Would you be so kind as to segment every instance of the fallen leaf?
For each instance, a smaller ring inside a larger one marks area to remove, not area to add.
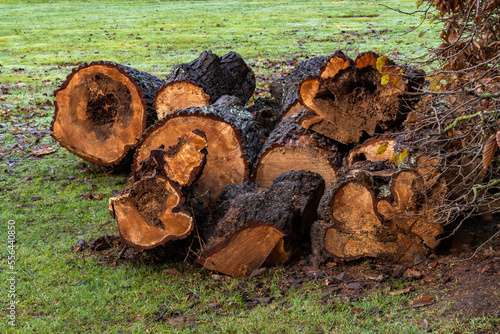
[[[421,307],[426,306],[432,304],[435,300],[433,297],[425,295],[423,295],[423,296],[419,298],[414,300],[412,304],[412,307]]]
[[[423,276],[422,272],[420,271],[408,268],[404,273],[404,278],[409,279],[417,279],[417,280],[422,278]]]
[[[266,271],[267,271],[267,268],[265,267],[261,267],[263,268],[259,268],[255,270],[251,273],[249,277],[254,277],[258,276],[262,274]]]
[[[41,156],[50,154],[55,152],[59,149],[49,147],[34,151],[32,152],[28,155],[40,157]]]
[[[390,78],[391,77],[387,74],[385,75],[383,75],[381,79],[381,85],[385,85],[389,82]]]
[[[226,275],[212,274],[211,277],[212,279],[220,281],[230,281],[231,279],[232,278]]]
[[[166,268],[168,269],[164,269],[162,272],[168,275],[182,275],[182,273],[176,269]]]
[[[483,168],[486,170],[490,165],[493,158],[499,147],[498,143],[497,142],[497,136],[493,133],[487,140],[484,146],[483,151],[483,156],[482,160]]]
[[[352,282],[354,283],[349,283],[346,287],[347,289],[354,290],[358,290],[362,288],[363,286],[363,284],[359,282]]]
[[[32,199],[31,197],[32,201],[37,201],[43,199],[40,197],[32,197]]]
[[[373,274],[369,275],[365,275],[365,277],[369,280],[380,282],[384,280],[384,275],[382,274],[374,275],[376,274]]]
[[[395,296],[404,294],[409,292],[410,290],[411,292],[411,287],[407,287],[407,288],[395,291],[393,291],[389,292],[390,297],[391,296]]]
[[[381,155],[385,153],[388,148],[388,144],[383,144],[378,147],[376,151],[376,155]]]
[[[385,66],[387,59],[387,57],[385,56],[381,56],[377,58],[376,65],[378,71],[381,72],[382,72],[384,66]]]
[[[429,323],[427,319],[423,319],[421,322],[420,320],[419,327],[423,329],[427,332],[431,332],[432,331],[430,327]]]
[[[431,283],[436,281],[440,279],[437,276],[433,275],[428,275],[430,276],[425,276],[423,280],[423,281],[427,283]]]

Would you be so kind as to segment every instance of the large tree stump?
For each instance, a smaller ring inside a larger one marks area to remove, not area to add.
[[[298,124],[307,111],[303,109],[299,114],[290,116],[278,124],[271,133],[264,144],[262,149],[257,159],[253,173],[253,180],[261,186],[265,188],[269,187],[277,176],[287,171],[296,170],[309,170],[317,173],[321,175],[325,181],[327,189],[334,183],[336,178],[336,173],[341,164],[342,154],[337,143],[330,139],[309,130],[304,129]]]
[[[155,149],[141,164],[139,169],[132,174],[130,187],[121,191],[117,197],[110,198],[109,203],[110,213],[117,221],[121,238],[126,243],[139,250],[154,248],[169,241],[182,239],[188,236],[194,228],[194,221],[192,217],[182,206],[185,197],[181,189],[192,184],[202,169],[205,162],[207,141],[204,133],[198,130],[180,136],[176,144],[165,149]]]
[[[226,185],[233,183],[241,183],[249,179],[249,167],[254,161],[261,147],[261,133],[254,116],[241,107],[224,107],[206,106],[204,107],[194,107],[168,115],[146,133],[138,146],[132,167],[133,171],[137,170],[141,161],[147,158],[151,151],[161,146],[167,147],[175,144],[181,135],[196,129],[200,129],[205,133],[208,144],[207,162],[198,181],[200,191],[207,204],[213,204]]]
[[[340,52],[336,52],[329,59],[326,65],[321,68],[321,73],[317,76],[309,78],[301,83],[299,91],[300,101],[310,112],[309,116],[303,119],[301,125],[344,144],[358,143],[367,134],[372,137],[376,132],[383,132],[398,125],[404,120],[404,116],[416,101],[415,96],[408,94],[416,91],[423,83],[424,77],[423,72],[396,65],[391,61],[372,52],[362,53],[354,61]]]
[[[152,107],[154,96],[164,82],[152,75],[126,66],[110,62],[101,61],[83,65],[73,70],[66,80],[55,93],[56,100],[54,117],[51,125],[52,137],[72,153],[90,162],[107,166],[117,165],[136,145],[147,127],[157,120],[157,116]]]
[[[292,253],[294,241],[303,238],[316,216],[315,211],[324,190],[324,182],[320,175],[307,171],[290,171],[277,177],[272,186],[263,192],[247,185],[242,185],[235,190],[235,185],[228,186],[221,197],[222,201],[220,205],[222,216],[205,249],[198,262],[208,269],[217,271],[236,277],[248,275],[264,263],[274,264],[283,263],[288,260]]]
[[[177,110],[186,109],[187,107],[211,105],[224,95],[230,95],[235,96],[239,99],[241,104],[244,105],[252,95],[255,89],[255,77],[253,72],[247,65],[238,53],[231,52],[221,57],[210,51],[204,51],[198,58],[189,63],[176,65],[166,79],[164,85],[158,92],[154,104],[160,119]]]
[[[319,77],[321,73],[321,69],[325,66],[328,60],[327,56],[322,56],[309,59],[300,63],[287,75],[272,82],[270,88],[270,92],[275,101],[279,104],[280,108],[277,116],[278,120],[282,120],[291,115],[297,114],[301,110],[305,108],[303,104],[300,101],[299,92],[300,84],[305,80],[311,77]]]
[[[431,175],[427,166],[418,169],[402,170],[389,178],[382,173],[362,171],[350,175],[355,177],[339,183],[323,198],[319,211],[322,220],[312,225],[311,240],[315,255],[351,260],[364,257],[387,258],[399,262],[417,262],[426,256],[438,243],[438,237],[442,232],[442,226],[436,223],[438,216],[438,208],[442,200],[445,188],[440,177],[435,174]]]

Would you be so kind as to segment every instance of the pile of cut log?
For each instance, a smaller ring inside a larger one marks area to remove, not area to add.
[[[435,223],[436,207],[441,203],[447,186],[433,167],[439,162],[431,157],[409,157],[401,144],[396,144],[396,131],[400,131],[406,115],[418,101],[417,93],[423,82],[423,72],[393,62],[372,52],[362,53],[354,61],[339,51],[328,56],[313,58],[300,63],[290,73],[271,83],[271,94],[278,107],[274,108],[273,121],[277,124],[265,134],[262,122],[245,106],[255,90],[255,74],[237,53],[232,52],[221,57],[207,50],[191,63],[176,65],[164,81],[126,66],[108,62],[85,64],[74,70],[56,93],[56,108],[52,126],[52,136],[71,152],[90,162],[106,166],[129,165],[132,170],[128,187],[109,201],[110,212],[117,221],[121,239],[138,250],[154,248],[174,240],[196,237],[201,239],[198,262],[207,268],[234,276],[248,275],[264,264],[278,264],[288,261],[299,243],[310,243],[315,258],[333,257],[344,261],[366,257],[379,257],[401,262],[420,262],[437,244],[443,227]],[[402,160],[406,168],[397,167]]]

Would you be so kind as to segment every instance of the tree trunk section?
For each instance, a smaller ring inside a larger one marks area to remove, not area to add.
[[[288,260],[292,252],[294,242],[306,235],[316,216],[315,211],[324,190],[324,182],[320,175],[307,171],[290,171],[279,176],[271,187],[262,192],[247,185],[241,185],[239,191],[234,185],[227,187],[221,198],[220,207],[223,211],[219,211],[218,215],[222,217],[218,222],[216,228],[208,242],[206,248],[198,261],[208,269],[218,271],[228,275],[239,277],[248,275],[264,263],[275,264],[284,262]]]
[[[153,99],[163,82],[152,75],[126,66],[110,62],[101,61],[83,65],[73,70],[66,80],[55,93],[56,100],[54,117],[51,125],[52,137],[72,153],[92,163],[107,166],[117,165],[136,145],[147,127],[157,120],[156,112],[152,109]]]
[[[327,192],[318,210],[321,221],[315,222],[311,231],[311,239],[314,255],[338,258],[344,260],[352,260],[365,257],[385,258],[404,263],[417,263],[438,245],[438,237],[443,230],[441,225],[433,222],[437,221],[439,207],[446,191],[442,179],[438,174],[431,172],[428,166],[422,166],[408,170],[403,170],[393,175],[364,170],[351,173],[349,177]]]
[[[242,105],[246,103],[252,95],[255,89],[255,77],[253,72],[247,65],[238,53],[231,52],[221,57],[210,51],[204,51],[198,58],[189,63],[176,65],[167,77],[163,86],[159,91],[155,99],[155,109],[157,110],[159,119],[178,110],[182,110],[189,107],[200,106],[205,106],[215,103],[222,95],[229,95],[236,96]]]
[[[327,188],[335,183],[336,175],[342,159],[342,154],[339,150],[339,145],[332,140],[309,130],[306,130],[298,124],[303,116],[306,114],[306,110],[302,110],[299,114],[290,116],[278,124],[268,137],[258,157],[253,173],[253,180],[264,188],[271,186],[275,178],[279,175],[287,171],[296,170],[307,170],[318,173],[324,178]]]
[[[130,188],[122,190],[118,196],[109,200],[109,206],[111,214],[117,221],[121,237],[126,243],[140,250],[154,248],[167,242],[185,238],[190,234],[194,226],[194,219],[181,207],[185,200],[185,195],[180,188],[192,185],[202,170],[206,160],[207,139],[202,131],[197,129],[180,136],[176,144],[165,149],[161,148],[152,150],[150,155],[142,161],[138,169],[134,172],[129,180],[131,184]]]
[[[367,135],[372,136],[377,132],[384,132],[401,124],[405,115],[417,101],[416,97],[408,94],[416,91],[423,84],[424,76],[423,72],[396,65],[391,61],[372,52],[360,54],[355,61],[346,56],[341,52],[335,52],[321,71],[320,75],[306,79],[301,84],[299,90],[300,101],[311,113],[301,121],[302,126],[322,134],[343,144],[357,143]]]
[[[207,204],[214,204],[216,200],[226,185],[233,183],[241,183],[249,179],[249,167],[254,161],[261,147],[261,131],[253,115],[239,107],[225,108],[210,106],[203,107],[193,107],[167,116],[145,134],[139,145],[134,158],[133,171],[137,170],[141,161],[147,158],[152,151],[162,146],[166,147],[174,145],[182,134],[198,129],[204,132],[208,141],[207,151],[208,151],[206,164],[198,180],[200,191]]]
[[[272,82],[270,88],[271,95],[280,107],[278,117],[278,121],[282,120],[291,115],[297,114],[301,110],[305,108],[303,104],[300,102],[299,91],[300,84],[305,80],[311,77],[316,77],[320,76],[322,68],[326,65],[328,58],[325,56],[321,56],[304,61],[300,63],[287,75]]]
[[[116,197],[110,199],[109,204],[111,216],[117,220],[121,239],[138,250],[154,248],[167,242],[185,238],[190,234],[194,226],[194,219],[182,208],[183,196],[177,185],[170,180],[157,176],[142,179],[123,191]]]

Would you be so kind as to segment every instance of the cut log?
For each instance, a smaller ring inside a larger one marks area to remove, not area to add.
[[[391,198],[380,199],[377,205],[377,209],[386,221],[390,221],[407,234],[410,234],[418,238],[429,248],[433,249],[439,244],[438,237],[443,231],[442,225],[438,223],[439,211],[439,206],[443,204],[447,190],[446,183],[436,167],[438,159],[429,159],[425,157],[419,157],[417,163],[418,167],[414,170],[403,170],[392,176],[391,185]]]
[[[364,257],[387,258],[398,262],[409,263],[419,262],[423,258],[438,244],[438,237],[442,232],[442,225],[435,223],[437,219],[437,207],[442,199],[443,190],[441,178],[429,175],[427,166],[418,169],[400,171],[391,177],[390,197],[384,197],[389,179],[379,172],[375,178],[371,172],[350,173],[356,177],[340,183],[326,194],[324,200],[328,206],[320,205],[319,214],[323,221],[316,222],[312,227],[311,238],[314,255],[319,256],[334,257],[345,260],[351,260]]]
[[[394,156],[394,152],[395,138],[379,138],[375,137],[366,141],[362,144],[357,146],[349,152],[347,156],[346,161],[348,165],[352,165],[357,162],[362,161],[384,161],[389,159]]]
[[[206,162],[207,144],[207,140],[205,134],[202,130],[195,129],[194,131],[181,135],[176,144],[165,149],[161,148],[151,150],[150,155],[141,162],[137,170],[132,173],[131,183],[133,183],[150,176],[161,176],[175,182],[181,187],[190,186],[200,174]]]
[[[123,241],[139,250],[154,248],[167,242],[185,238],[190,234],[194,226],[194,221],[191,215],[181,207],[184,202],[184,195],[181,191],[181,187],[190,186],[201,172],[205,163],[207,141],[203,131],[196,130],[182,135],[178,140],[176,144],[165,149],[156,149],[140,164],[140,168],[130,178],[131,184],[130,188],[122,190],[117,197],[110,198],[109,203],[110,213],[117,221],[121,237]]]
[[[190,234],[194,226],[194,219],[182,208],[183,196],[177,185],[170,180],[160,177],[147,177],[133,184],[130,189],[125,189],[116,197],[109,199],[110,213],[117,221],[121,238],[127,244],[139,250],[153,248],[172,240],[183,239]]]
[[[210,51],[204,51],[198,58],[191,62],[175,66],[170,74],[166,78],[164,86],[159,90],[155,100],[155,108],[160,119],[177,110],[182,110],[188,107],[201,106],[205,106],[215,103],[222,95],[229,95],[236,96],[240,101],[243,106],[252,95],[255,89],[255,77],[253,72],[247,65],[238,53],[231,52],[221,57]]]
[[[179,111],[166,117],[146,133],[138,146],[132,168],[133,172],[138,169],[140,162],[147,158],[152,151],[162,146],[167,147],[176,144],[179,136],[196,129],[202,130],[205,134],[208,142],[207,151],[208,151],[206,164],[198,181],[200,191],[207,204],[214,204],[216,200],[226,185],[233,183],[241,183],[249,179],[249,165],[253,163],[261,147],[261,133],[254,116],[241,107],[225,108],[211,106],[187,108],[183,111]]]
[[[164,82],[150,74],[122,65],[110,62],[93,62],[76,68],[56,92],[55,112],[51,127],[53,138],[72,153],[90,162],[106,166],[113,166],[118,164],[136,145],[147,127],[157,121],[157,116],[152,107],[154,98],[158,90]]]
[[[360,54],[355,61],[346,56],[341,52],[335,52],[317,76],[308,78],[301,83],[299,93],[301,103],[310,111],[309,115],[302,120],[302,126],[322,134],[343,144],[357,143],[367,134],[372,137],[376,132],[383,132],[401,124],[405,115],[416,102],[415,96],[408,94],[415,92],[423,83],[424,77],[423,72],[396,65],[391,61],[372,52]]]
[[[306,107],[300,102],[299,93],[300,84],[305,80],[311,77],[319,77],[321,74],[321,70],[326,64],[328,60],[327,56],[322,56],[309,59],[300,63],[287,75],[272,82],[270,88],[271,95],[280,107],[278,117],[278,121],[281,121],[291,115],[294,115]]]
[[[268,137],[258,158],[253,173],[253,180],[264,188],[270,187],[277,176],[287,171],[296,170],[309,170],[318,173],[324,178],[327,188],[334,184],[336,177],[336,173],[341,163],[342,157],[338,144],[332,140],[309,130],[306,130],[298,124],[307,111],[303,109],[299,114],[290,116],[278,124]]]
[[[276,264],[286,262],[292,253],[294,242],[306,235],[316,216],[315,211],[324,190],[324,182],[320,175],[307,171],[290,171],[279,176],[271,187],[262,192],[247,185],[240,186],[242,190],[237,190],[234,185],[229,186],[220,198],[226,203],[220,203],[220,207],[225,211],[198,262],[208,269],[218,271],[225,274],[238,277],[248,275],[260,267],[263,263]]]

